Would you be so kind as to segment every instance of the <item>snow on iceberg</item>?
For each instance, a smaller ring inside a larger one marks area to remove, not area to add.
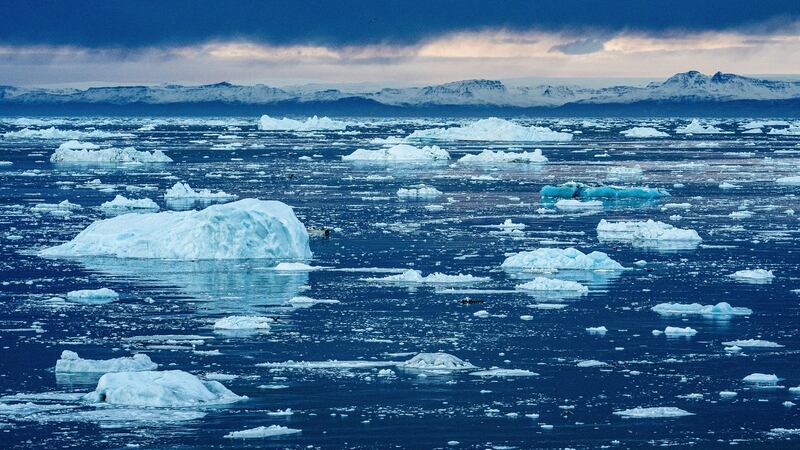
[[[478,154],[467,154],[457,161],[462,164],[488,165],[491,164],[525,164],[544,163],[549,160],[542,154],[541,149],[536,149],[532,152],[512,152],[485,150]]]
[[[604,241],[619,241],[636,243],[653,244],[657,245],[662,242],[680,242],[696,244],[703,241],[695,230],[677,228],[669,224],[652,220],[642,221],[629,221],[611,222],[601,219],[596,228],[599,240]]]
[[[551,248],[540,248],[533,251],[528,251],[517,253],[506,258],[501,267],[505,269],[532,270],[624,270],[623,266],[603,252],[596,251],[586,254],[574,248],[570,247],[565,249]]]
[[[405,162],[446,161],[450,159],[449,153],[437,146],[425,146],[421,148],[406,144],[399,144],[392,147],[373,150],[358,149],[348,155],[342,156],[342,160],[347,161],[370,162],[400,163]]]
[[[238,396],[217,381],[203,381],[194,375],[180,370],[164,371],[118,372],[104,374],[99,380],[95,390],[83,396],[83,400],[89,403],[125,406],[152,407],[187,407],[226,404],[232,403],[248,398],[243,396]]]
[[[621,131],[620,133],[626,137],[633,138],[658,138],[669,137],[668,133],[663,132],[651,127],[633,127],[633,128]]]
[[[309,259],[313,256],[308,245],[309,237],[306,228],[296,217],[290,207],[281,202],[245,199],[230,203],[210,206],[200,211],[172,211],[119,216],[94,222],[69,242],[42,250],[39,255],[60,257],[105,256],[124,258],[150,258],[191,260],[204,259]]]
[[[254,428],[231,432],[223,436],[224,438],[239,439],[243,439],[262,438],[280,436],[300,433],[303,430],[290,428],[278,425],[272,425],[268,426],[261,426]]]
[[[327,117],[317,117],[316,115],[305,120],[297,120],[284,117],[280,119],[274,118],[267,115],[262,115],[258,123],[258,129],[264,131],[313,131],[336,130],[345,130],[348,125],[346,122],[333,120]]]
[[[425,200],[434,199],[444,194],[436,188],[424,185],[419,185],[415,187],[405,188],[398,189],[397,194],[398,198],[405,200]]]
[[[737,280],[738,281],[753,283],[769,283],[774,279],[774,275],[772,271],[763,269],[747,269],[745,270],[740,270],[728,276]]]
[[[503,119],[492,117],[493,118],[482,119],[460,127],[423,129],[414,131],[406,139],[433,140],[452,140],[485,141],[532,142],[553,141],[572,141],[572,134],[553,131],[549,128],[533,126],[527,127]]]
[[[268,317],[256,316],[249,316],[235,315],[233,316],[229,316],[216,320],[213,326],[218,330],[250,330],[269,331],[272,319]]]
[[[654,199],[671,196],[666,190],[658,188],[642,187],[625,187],[609,185],[610,186],[589,186],[582,183],[572,182],[568,182],[557,186],[549,185],[545,185],[540,191],[540,196],[544,198],[589,199],[597,198],[620,199]]]
[[[661,418],[669,418],[689,416],[694,415],[694,414],[676,407],[638,407],[640,408],[635,408],[618,411],[614,411],[613,414],[624,418],[644,419]]]
[[[149,371],[158,369],[158,364],[154,363],[146,354],[136,354],[131,357],[122,357],[105,360],[100,360],[82,359],[75,351],[64,350],[61,355],[55,366],[56,373],[99,373],[122,372]]]
[[[101,289],[89,290],[81,290],[71,291],[67,293],[67,299],[74,302],[85,303],[105,303],[118,300],[119,296],[118,293],[111,289],[107,288],[99,288]]]
[[[743,307],[732,307],[728,302],[721,302],[715,305],[704,305],[697,303],[688,304],[674,303],[661,303],[652,307],[651,310],[662,315],[675,315],[696,314],[710,316],[750,315],[754,312],[751,309]]]
[[[145,151],[138,151],[134,147],[93,149],[83,148],[78,148],[74,146],[66,146],[63,144],[50,156],[50,161],[56,163],[108,164],[125,163],[166,163],[174,161],[160,150],[155,150],[151,152]]]
[[[393,283],[426,284],[464,284],[489,281],[489,277],[479,277],[469,274],[447,275],[438,272],[423,276],[421,271],[409,269],[399,274],[386,276],[381,278],[365,278],[366,281]]]
[[[552,292],[573,293],[579,295],[583,295],[588,294],[589,290],[587,287],[577,282],[569,280],[562,280],[543,277],[535,277],[533,280],[516,286],[517,290],[536,292],[543,292],[548,293]]]
[[[409,369],[437,371],[446,371],[469,370],[475,369],[475,366],[450,354],[449,353],[420,353],[408,360],[397,364],[397,367]]]
[[[148,198],[136,199],[129,199],[121,195],[116,195],[113,200],[105,202],[99,206],[100,208],[107,211],[116,212],[126,212],[132,210],[140,210],[159,211],[159,206],[154,201]]]
[[[238,199],[238,196],[234,194],[229,194],[223,191],[212,192],[211,190],[206,188],[198,190],[193,189],[188,183],[177,182],[172,187],[165,192],[164,198],[168,200],[185,199],[200,199],[223,200],[233,200]]]

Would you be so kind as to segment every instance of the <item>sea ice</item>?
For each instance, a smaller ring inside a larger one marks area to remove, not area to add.
[[[546,185],[540,189],[540,196],[544,198],[590,199],[604,198],[613,199],[656,199],[670,195],[666,190],[658,188],[642,187],[598,186],[589,186],[583,183],[569,182],[557,186]]]
[[[113,200],[105,202],[99,206],[101,209],[109,211],[118,212],[134,210],[140,210],[159,211],[159,206],[154,201],[148,198],[136,199],[129,199],[121,195],[116,195]]]
[[[409,283],[413,284],[420,283],[426,283],[434,284],[438,283],[445,284],[464,284],[488,281],[489,277],[479,277],[468,274],[448,275],[437,272],[424,276],[419,270],[409,269],[402,273],[395,275],[391,275],[380,278],[368,278],[364,280],[392,283]]]
[[[106,164],[125,163],[165,163],[172,162],[172,159],[159,150],[154,150],[153,152],[143,151],[138,151],[134,147],[93,149],[77,148],[70,146],[65,147],[63,143],[50,157],[50,162],[83,163],[87,164],[94,163]]]
[[[648,419],[653,418],[668,418],[688,416],[694,415],[694,414],[676,407],[640,407],[619,411],[614,411],[613,414],[624,418]]]
[[[60,359],[56,361],[55,370],[58,373],[98,373],[121,372],[149,371],[158,369],[158,364],[154,363],[146,354],[136,354],[131,357],[122,357],[105,360],[98,360],[84,359],[80,358],[76,352],[64,350],[61,355]]]
[[[224,438],[239,439],[243,439],[262,438],[280,436],[300,433],[303,430],[286,427],[279,425],[272,425],[268,426],[261,426],[254,428],[231,432],[225,435]]]
[[[599,240],[609,240],[630,242],[641,241],[669,241],[700,242],[702,239],[695,230],[677,228],[669,224],[652,220],[642,221],[629,221],[611,222],[601,219],[596,228]]]
[[[477,368],[469,363],[447,353],[419,353],[407,361],[397,364],[400,368],[437,371],[445,371],[468,370]]]
[[[499,141],[534,142],[547,141],[572,141],[572,134],[553,131],[549,128],[533,126],[527,127],[503,119],[491,117],[493,118],[482,119],[460,127],[423,129],[415,131],[406,139],[435,140]]]
[[[519,163],[523,164],[540,163],[544,163],[548,161],[540,149],[536,149],[532,152],[512,152],[485,150],[478,154],[467,154],[457,161],[462,164],[490,165],[491,164],[508,164]]]
[[[342,156],[342,160],[347,161],[381,162],[390,163],[417,162],[427,162],[446,161],[450,159],[449,153],[437,146],[425,146],[421,148],[406,144],[399,144],[392,147],[373,150],[358,149],[348,155]]]
[[[215,321],[214,328],[220,330],[250,330],[269,331],[271,322],[273,322],[271,318],[259,316],[249,316],[235,315],[222,318]]]
[[[516,286],[517,290],[537,292],[566,292],[584,295],[588,293],[589,289],[585,286],[577,282],[569,280],[561,280],[543,277],[536,277],[531,281]]]
[[[540,374],[528,370],[520,369],[512,369],[494,368],[485,370],[472,372],[470,374],[471,376],[486,377],[522,377],[537,376]]]
[[[775,181],[778,184],[796,186],[800,186],[800,176],[788,176],[786,177],[782,177],[775,180]]]
[[[773,272],[768,270],[762,269],[748,269],[744,270],[740,270],[728,276],[739,281],[755,283],[760,283],[771,282],[774,277]]]
[[[303,121],[284,117],[280,119],[274,118],[267,115],[262,115],[258,123],[258,129],[264,131],[307,131],[340,130],[345,130],[349,123],[333,120],[327,117],[317,117],[316,115]]]
[[[629,129],[621,131],[620,133],[627,137],[632,138],[658,138],[669,137],[668,133],[663,132],[651,127],[634,127]]]
[[[507,269],[516,269],[523,270],[527,269],[540,270],[621,270],[625,268],[604,253],[596,251],[586,254],[574,248],[570,247],[565,249],[551,248],[541,248],[531,251],[521,252],[507,257],[500,267]]]
[[[593,200],[583,201],[575,199],[560,199],[555,203],[555,207],[560,210],[565,211],[597,210],[603,208],[603,203],[598,200]]]
[[[674,303],[663,303],[653,306],[650,310],[662,315],[670,315],[693,314],[712,316],[717,315],[721,316],[732,315],[751,315],[753,310],[743,307],[732,307],[728,302],[721,302],[715,305],[704,305],[697,303],[688,304]]]
[[[723,131],[713,125],[709,124],[706,126],[702,125],[698,119],[693,119],[690,123],[682,127],[676,128],[675,132],[681,134],[717,134]]]
[[[743,381],[750,383],[757,384],[773,385],[778,383],[779,379],[775,374],[753,373],[743,378]]]
[[[425,200],[437,198],[444,193],[433,187],[423,185],[419,185],[415,187],[397,189],[397,195],[400,199],[409,200]]]
[[[195,190],[187,183],[176,182],[174,186],[167,190],[164,195],[164,198],[168,200],[183,199],[198,199],[221,200],[234,200],[238,198],[238,196],[234,194],[229,194],[223,191],[212,192],[211,190],[206,188],[198,190]]]
[[[67,293],[67,298],[69,301],[83,303],[102,303],[116,301],[119,297],[118,293],[111,289],[107,288],[99,288],[101,289],[87,290],[81,290],[71,291]]]
[[[785,346],[774,342],[765,340],[755,339],[748,339],[746,340],[736,340],[723,342],[722,344],[726,346],[731,346],[753,348],[781,348]]]

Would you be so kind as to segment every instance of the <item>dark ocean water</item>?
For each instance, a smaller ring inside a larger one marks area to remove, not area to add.
[[[90,406],[23,414],[0,413],[0,446],[11,448],[391,448],[634,448],[664,446],[702,448],[795,448],[800,445],[800,417],[797,397],[788,388],[800,385],[800,200],[800,187],[775,184],[776,178],[798,175],[800,136],[742,134],[737,127],[748,120],[726,120],[717,126],[731,133],[642,140],[622,137],[618,132],[639,123],[628,119],[536,121],[551,128],[582,131],[567,143],[442,142],[453,158],[449,163],[407,166],[346,163],[340,158],[358,148],[379,148],[371,139],[398,136],[450,121],[361,119],[345,132],[261,132],[254,119],[83,119],[0,120],[0,160],[13,163],[0,167],[0,383],[0,403],[66,404],[40,394],[92,391],[99,376],[56,376],[53,367],[62,350],[74,350],[84,357],[98,360],[144,352],[162,367],[216,378],[247,401],[207,409],[126,411]],[[107,217],[97,206],[117,195],[152,198],[165,210],[163,192],[178,180],[203,188],[288,203],[305,225],[332,227],[331,237],[311,239],[312,265],[336,268],[390,268],[490,277],[492,281],[466,286],[411,286],[365,281],[389,274],[337,270],[279,273],[269,261],[191,262],[103,259],[43,259],[35,251],[70,239],[93,221]],[[571,247],[604,252],[629,269],[618,273],[567,273],[556,275],[584,282],[591,291],[584,297],[555,299],[514,292],[514,286],[534,275],[506,273],[499,266],[508,254],[539,247]],[[166,152],[174,163],[125,166],[52,164],[48,157],[64,139],[2,138],[4,132],[52,125],[63,131],[96,129],[127,135],[80,140]],[[478,366],[532,370],[538,377],[481,378],[464,373],[423,373],[394,369],[391,377],[377,377],[378,368],[303,370],[257,366],[266,362],[344,360],[397,361],[418,352],[447,352]],[[672,196],[658,201],[606,202],[599,212],[558,212],[538,197],[541,186],[573,181],[667,188]],[[698,231],[704,242],[694,248],[672,249],[599,241],[594,227],[601,220],[658,220]],[[466,153],[511,147],[540,148],[550,161],[543,165],[468,167],[455,162]],[[649,308],[663,302],[714,304],[724,302],[754,310],[752,315],[731,317],[661,316]],[[213,331],[213,321],[234,313],[280,317],[266,334],[223,334]],[[46,300],[73,290],[105,287],[120,292],[119,302],[53,308]],[[623,419],[614,410],[671,405],[695,414],[683,418]],[[303,430],[300,434],[253,440],[224,439],[228,432],[275,424]],[[399,201],[396,189],[423,182],[445,193],[433,201]],[[775,279],[763,284],[740,283],[727,275],[749,267],[773,270]],[[726,352],[723,341],[763,338],[784,347]],[[83,207],[65,215],[35,211],[34,205],[66,200]],[[741,381],[755,372],[778,375],[781,387],[765,389]],[[674,339],[651,333],[667,326],[693,327],[697,335]],[[611,181],[609,168],[640,165],[643,176]],[[298,295],[341,302],[292,308],[286,301]],[[527,227],[519,234],[497,234],[492,227],[510,219]],[[649,122],[670,131],[686,121],[658,119]],[[198,335],[189,342],[166,341],[159,335]],[[577,367],[585,359],[606,362],[602,367]],[[606,335],[589,335],[586,327],[606,326]],[[268,415],[268,411],[292,409],[291,416]],[[736,391],[736,398],[720,399],[719,391]],[[541,309],[540,304],[564,303],[562,309]],[[464,297],[482,300],[481,304],[461,305]],[[754,215],[738,219],[730,213],[745,210]],[[775,428],[794,429],[795,433],[770,433]]]

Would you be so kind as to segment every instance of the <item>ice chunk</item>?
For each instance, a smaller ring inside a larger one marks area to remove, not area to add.
[[[753,373],[743,378],[743,381],[750,383],[757,384],[773,385],[778,383],[779,379],[775,374]]]
[[[540,374],[528,370],[520,369],[511,369],[495,368],[491,368],[491,369],[479,371],[471,372],[470,376],[487,377],[522,377],[537,376]]]
[[[634,127],[629,129],[621,131],[620,134],[630,138],[658,138],[669,137],[669,134],[663,132],[651,127]]]
[[[601,201],[597,200],[582,201],[574,199],[561,199],[556,202],[555,207],[560,210],[567,211],[593,210],[602,209],[604,204]]]
[[[536,149],[532,152],[511,152],[484,150],[478,154],[468,154],[459,159],[458,162],[464,164],[488,165],[493,164],[511,164],[518,163],[523,164],[540,163],[544,163],[549,160],[543,155],[541,149]]]
[[[71,291],[67,293],[67,298],[69,301],[83,303],[105,303],[118,300],[119,296],[118,293],[111,289],[107,288],[99,288],[101,289],[89,290],[81,290]]]
[[[676,407],[640,407],[618,411],[614,411],[613,414],[624,418],[644,419],[659,418],[669,418],[689,416],[694,415],[694,414]]]
[[[122,372],[104,374],[99,380],[96,388],[93,392],[86,394],[83,398],[86,402],[126,406],[155,407],[186,407],[225,404],[236,402],[247,398],[235,394],[217,381],[203,381],[191,374],[180,370],[162,371]]]
[[[229,194],[223,191],[212,192],[212,191],[206,188],[198,190],[195,190],[187,183],[176,182],[174,186],[167,190],[164,195],[164,198],[168,200],[183,199],[201,199],[224,200],[234,200],[238,198],[238,196],[234,194]]]
[[[667,197],[670,195],[666,190],[658,188],[640,187],[602,186],[589,186],[582,183],[573,182],[569,182],[557,186],[549,185],[545,185],[540,191],[540,196],[544,198],[590,199],[602,198],[615,199],[656,199],[662,197]]]
[[[772,281],[774,277],[773,272],[765,269],[748,269],[744,270],[740,270],[728,276],[735,279],[738,281],[754,283],[768,283]]]
[[[391,275],[380,278],[367,278],[366,281],[373,281],[393,283],[407,283],[414,284],[418,283],[443,284],[464,284],[488,281],[489,277],[479,277],[468,274],[448,275],[437,272],[424,276],[419,270],[409,269],[402,273],[395,275]]]
[[[679,327],[667,326],[663,332],[667,336],[694,336],[698,331],[690,327]]]
[[[258,129],[264,131],[312,131],[335,130],[345,130],[348,125],[348,123],[331,119],[327,117],[318,117],[315,115],[305,120],[297,120],[284,117],[280,119],[274,118],[267,115],[262,115],[258,123]]]
[[[337,304],[341,303],[337,300],[331,299],[315,299],[310,297],[302,296],[296,296],[291,298],[288,302],[291,306],[298,308],[305,308],[313,306],[319,304]]]
[[[433,187],[422,185],[417,185],[419,186],[408,188],[399,188],[396,195],[401,199],[408,200],[424,200],[437,198],[442,195],[442,192]]]
[[[373,150],[358,149],[346,156],[342,156],[342,160],[349,161],[384,162],[390,163],[395,162],[425,162],[446,161],[450,159],[449,153],[437,146],[425,146],[421,148],[406,144],[399,144],[389,148]]]
[[[691,243],[699,243],[702,239],[695,230],[677,228],[669,224],[652,220],[642,221],[629,221],[611,222],[601,219],[596,228],[600,240],[620,241],[636,243],[643,243],[646,245],[658,245],[658,242],[672,241],[673,242],[677,241]]]
[[[469,363],[447,353],[419,353],[410,359],[404,362],[398,364],[398,367],[412,369],[438,371],[445,371],[468,370],[477,368]]]
[[[95,163],[104,164],[131,163],[165,163],[172,162],[172,159],[159,150],[154,150],[153,152],[143,151],[138,151],[134,147],[116,148],[88,149],[69,147],[65,147],[62,145],[51,156],[50,161],[55,163],[59,162],[91,164]]]
[[[121,195],[116,195],[114,199],[103,203],[100,207],[102,209],[113,212],[135,210],[140,210],[159,211],[159,206],[154,201],[148,198],[136,199],[129,199]]]
[[[662,303],[656,305],[650,309],[658,314],[667,315],[696,314],[712,316],[717,315],[721,316],[730,315],[751,315],[753,310],[743,307],[732,307],[728,302],[721,302],[715,305],[704,305],[697,303],[688,304],[674,303]]]
[[[608,366],[608,364],[604,362],[596,360],[586,360],[582,361],[579,361],[576,365],[581,368],[586,368],[599,367]]]
[[[43,139],[47,140],[66,139],[105,138],[122,137],[130,137],[130,134],[124,133],[109,132],[100,130],[90,130],[86,131],[80,130],[63,130],[52,127],[44,129],[36,129],[26,128],[16,131],[10,131],[3,134],[4,138],[17,139]]]
[[[525,291],[540,292],[559,292],[574,293],[580,295],[584,295],[588,293],[589,289],[585,286],[577,282],[568,280],[561,280],[543,277],[537,277],[530,281],[516,286],[516,289]]]
[[[800,186],[800,176],[789,176],[785,177],[782,177],[775,180],[776,183],[779,184],[795,186]]]
[[[273,322],[272,318],[259,316],[249,316],[235,315],[222,318],[215,321],[214,328],[220,330],[248,330],[269,331],[271,322]]]
[[[604,326],[601,326],[597,327],[588,327],[585,329],[589,334],[604,335],[608,332],[608,329]]]
[[[40,255],[65,257],[86,256],[109,256],[123,258],[203,259],[310,259],[312,255],[308,243],[309,238],[306,228],[296,217],[290,207],[281,202],[246,199],[235,202],[211,206],[200,211],[167,212],[126,215],[94,222],[69,242],[40,251]]]
[[[682,127],[676,128],[675,132],[681,134],[717,134],[723,132],[720,129],[710,124],[706,126],[702,125],[698,119],[693,119],[690,123]]]
[[[726,346],[731,346],[753,348],[781,348],[785,346],[774,342],[765,340],[755,339],[748,339],[746,340],[736,340],[723,342],[722,344]]]
[[[574,248],[570,247],[565,249],[551,248],[540,248],[533,251],[528,251],[515,254],[507,257],[500,267],[507,269],[517,269],[522,270],[526,269],[541,270],[621,270],[625,268],[604,253],[596,251],[586,254]]]
[[[262,438],[280,436],[300,433],[303,430],[290,428],[278,425],[272,425],[268,426],[260,426],[255,428],[231,432],[225,435],[224,438],[239,439],[243,439]]]
[[[444,140],[495,141],[534,142],[545,141],[572,141],[572,134],[553,131],[549,128],[533,126],[527,127],[499,118],[493,118],[482,119],[460,127],[423,129],[414,131],[407,139]]]
[[[98,373],[121,372],[148,371],[155,370],[159,367],[145,354],[136,354],[131,357],[122,357],[105,360],[98,360],[84,359],[80,358],[76,352],[64,350],[61,355],[60,359],[56,361],[55,371],[58,373]]]

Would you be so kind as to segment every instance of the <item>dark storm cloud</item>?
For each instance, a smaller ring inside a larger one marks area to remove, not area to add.
[[[193,44],[215,40],[243,40],[274,45],[293,44],[319,44],[333,46],[363,45],[379,43],[409,45],[446,33],[497,28],[519,31],[534,30],[595,34],[601,32],[633,31],[654,35],[679,31],[708,31],[747,28],[760,34],[769,34],[800,18],[800,1],[754,0],[707,1],[703,0],[557,0],[535,1],[507,0],[500,1],[454,0],[401,1],[393,0],[275,0],[271,1],[151,0],[1,0],[0,5],[0,45],[70,45],[93,48],[113,47],[130,48]],[[560,51],[581,50],[580,40],[575,45]],[[587,39],[584,49],[589,50],[598,44]]]

